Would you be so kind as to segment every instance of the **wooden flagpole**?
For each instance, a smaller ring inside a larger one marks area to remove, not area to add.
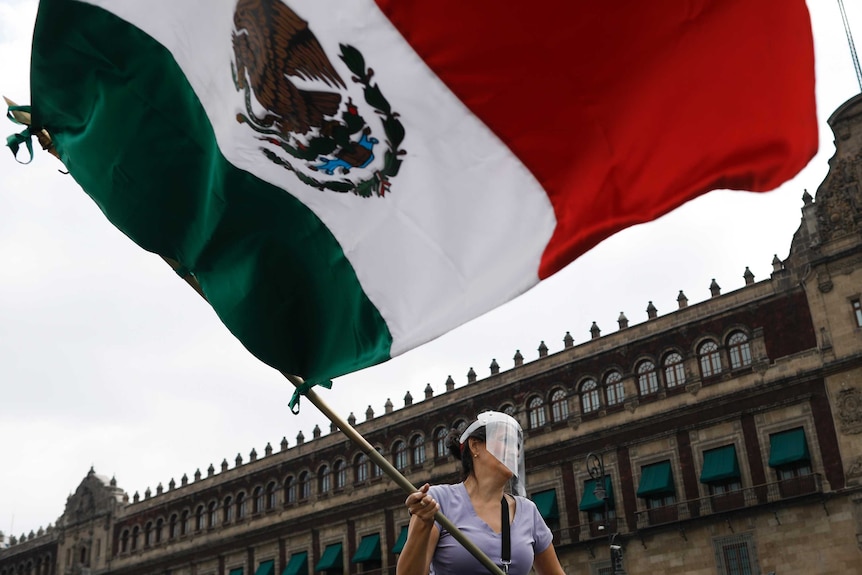
[[[333,423],[377,465],[408,494],[419,490],[407,479],[360,434],[347,422],[331,410],[328,406],[316,393],[313,388],[305,389],[304,395]],[[495,575],[504,575],[503,571],[480,549],[459,530],[451,521],[438,511],[434,517],[457,541]],[[304,385],[302,378],[282,372],[280,373],[298,388]]]
[[[312,388],[306,387],[305,382],[301,377],[286,373],[279,372],[296,387],[303,389],[302,394],[322,413],[334,424],[377,465],[408,494],[419,490],[407,479],[360,434],[346,421],[333,411]],[[459,530],[451,521],[438,511],[434,517],[459,543],[475,557],[494,575],[505,575],[503,571],[480,549]],[[175,260],[161,256],[164,261],[193,289],[206,301],[206,297],[200,285],[193,275],[181,269],[181,264]],[[43,148],[59,159],[50,134],[42,128],[35,135]],[[20,123],[29,126],[32,118],[28,112],[13,111],[12,115]],[[15,106],[14,102],[4,97],[8,106]]]
[[[298,389],[303,388],[303,395],[340,430],[395,482],[408,495],[419,490],[405,477],[359,433],[346,421],[329,407],[311,387],[306,387],[305,382],[301,377],[280,371],[283,376]],[[459,543],[488,569],[492,575],[505,575],[503,571],[480,549],[459,530],[442,512],[438,511],[434,517]],[[186,273],[182,278],[206,300],[206,296],[196,279],[190,274]],[[162,257],[176,272],[180,271],[181,265],[173,259]]]
[[[303,388],[302,394],[363,452],[409,495],[419,490],[405,477],[359,433],[346,421],[329,407],[311,387],[306,387],[305,382],[301,377],[280,371],[283,376],[298,389]],[[492,575],[505,575],[503,571],[480,549],[459,530],[442,512],[438,511],[434,517],[459,543],[487,568]],[[206,296],[197,280],[191,274],[187,273],[182,278],[206,301]],[[181,264],[174,260],[161,256],[176,272],[180,272]]]

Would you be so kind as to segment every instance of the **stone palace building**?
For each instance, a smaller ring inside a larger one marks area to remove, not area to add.
[[[756,282],[746,267],[744,288],[723,295],[714,281],[710,300],[690,305],[681,291],[678,310],[659,317],[650,305],[647,322],[631,326],[621,314],[617,331],[602,336],[594,324],[592,340],[576,346],[568,333],[562,350],[551,355],[543,342],[533,362],[516,353],[514,369],[503,370],[493,361],[490,376],[480,379],[470,370],[467,384],[456,389],[450,377],[445,392],[435,396],[429,385],[421,403],[406,397],[404,407],[366,418],[356,428],[414,483],[457,481],[458,464],[444,453],[441,438],[485,408],[507,411],[520,420],[526,433],[529,492],[553,531],[556,548],[567,574],[610,574],[609,537],[622,548],[616,573],[710,575],[815,573],[822,575],[862,574],[862,94],[846,102],[828,121],[835,135],[836,153],[815,198],[803,194],[801,223],[784,260],[775,257],[771,277]],[[0,539],[0,575],[281,575],[393,573],[408,523],[403,492],[338,431],[314,435],[242,458],[131,497],[115,482],[90,471],[67,502],[56,524],[37,533]],[[585,463],[590,452],[601,454],[603,470],[591,475]]]

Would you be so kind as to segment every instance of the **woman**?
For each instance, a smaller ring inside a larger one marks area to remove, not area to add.
[[[533,502],[525,498],[523,483],[525,479],[522,432],[516,420],[503,412],[483,412],[460,436],[450,434],[447,443],[451,453],[462,461],[462,480],[459,484],[430,486],[426,483],[420,490],[409,495],[405,503],[411,516],[407,540],[397,563],[397,575],[426,575],[430,571],[437,575],[487,575],[488,569],[463,548],[433,517],[439,510],[495,563],[503,569],[504,540],[503,515],[507,506],[511,550],[508,571],[511,575],[526,575],[533,566],[539,575],[560,575],[564,573],[552,545],[552,535]],[[509,483],[516,495],[504,492]]]

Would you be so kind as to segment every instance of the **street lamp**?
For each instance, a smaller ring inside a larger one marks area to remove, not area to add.
[[[622,551],[621,546],[615,543],[616,533],[611,529],[609,511],[609,499],[605,482],[605,470],[604,466],[603,455],[590,452],[588,455],[586,461],[587,470],[594,484],[593,494],[596,499],[603,502],[603,515],[604,525],[601,527],[607,530],[610,558],[611,575],[616,575],[618,567],[622,570]]]

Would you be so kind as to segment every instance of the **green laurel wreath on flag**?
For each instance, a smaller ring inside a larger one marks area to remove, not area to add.
[[[352,80],[362,85],[364,98],[367,104],[383,117],[382,124],[386,138],[387,149],[384,155],[384,164],[381,170],[375,172],[368,178],[355,182],[345,179],[341,181],[321,181],[300,172],[269,149],[261,149],[269,160],[293,172],[305,184],[315,188],[343,193],[351,192],[365,198],[375,195],[382,198],[390,189],[390,179],[398,174],[402,161],[400,157],[406,154],[406,150],[399,148],[405,137],[405,130],[398,118],[398,113],[393,111],[390,104],[376,83],[372,84],[371,80],[374,74],[373,69],[367,68],[363,55],[353,46],[340,44],[341,52],[339,56],[352,73]]]

